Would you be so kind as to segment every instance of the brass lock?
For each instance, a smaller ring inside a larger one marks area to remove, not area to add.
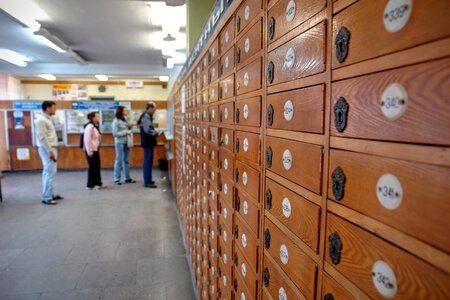
[[[236,51],[236,59],[237,63],[240,63],[240,48],[237,48]]]
[[[240,16],[237,16],[236,21],[236,26],[237,32],[240,32]]]
[[[329,255],[333,263],[333,264],[338,265],[340,262],[341,258],[341,254],[343,247],[342,242],[338,233],[334,232],[329,235]]]
[[[324,300],[334,300],[335,299],[333,294],[329,293],[328,293],[324,296]]]
[[[269,126],[272,126],[273,122],[273,116],[274,110],[272,104],[269,104],[268,108],[267,109],[267,122]]]
[[[240,112],[239,108],[236,108],[235,116],[236,120],[236,123],[239,123],[239,118]]]
[[[238,225],[235,225],[234,230],[234,235],[235,239],[238,239],[239,235],[239,230]]]
[[[236,153],[239,153],[239,144],[240,146],[239,140],[240,139],[236,138],[235,145],[235,149]]]
[[[238,196],[236,196],[235,203],[235,210],[239,212],[240,210],[240,197]]]
[[[335,43],[336,51],[336,57],[339,62],[342,63],[344,62],[348,54],[349,47],[350,31],[345,27],[341,27],[336,37]]]
[[[235,278],[234,277],[233,282],[234,291],[237,292],[238,285],[237,280],[237,278]]]
[[[235,251],[234,256],[234,262],[235,266],[238,266],[238,260],[239,262],[238,255]]]
[[[266,150],[266,165],[269,169],[270,168],[272,164],[272,160],[273,152],[271,147],[269,146]]]
[[[263,280],[265,287],[268,287],[269,283],[270,277],[269,271],[267,267],[265,267],[263,271]]]
[[[275,30],[275,18],[273,17],[271,17],[269,22],[268,35],[270,40],[272,40],[274,36]]]
[[[272,194],[270,189],[268,189],[267,188],[265,197],[266,201],[266,207],[269,211],[271,209],[272,205]]]
[[[342,200],[344,196],[345,188],[346,177],[341,167],[338,166],[332,173],[332,191],[335,198],[338,201]]]
[[[274,77],[274,64],[271,60],[268,65],[267,76],[268,76],[268,80],[270,84],[273,83]]]
[[[264,234],[264,243],[265,249],[269,249],[270,247],[270,242],[271,238],[269,229],[265,229]]]
[[[335,104],[333,109],[334,111],[334,119],[335,127],[338,132],[342,132],[345,130],[347,123],[347,118],[349,107],[348,103],[344,97],[340,97],[336,103]]]

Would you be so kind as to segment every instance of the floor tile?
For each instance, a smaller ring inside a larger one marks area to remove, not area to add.
[[[77,286],[77,289],[97,288],[104,287],[131,286],[136,284],[137,262],[135,261],[111,261],[107,262],[89,263],[83,273]]]

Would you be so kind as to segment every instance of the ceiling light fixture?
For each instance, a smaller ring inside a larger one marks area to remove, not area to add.
[[[34,32],[35,37],[42,42],[51,48],[60,53],[65,53],[68,49],[69,47],[60,39],[45,28],[41,27],[38,31]]]
[[[108,81],[108,76],[106,75],[95,75],[96,78],[100,81]]]
[[[57,80],[56,79],[56,77],[52,74],[39,74],[38,77],[51,81]]]
[[[169,69],[173,69],[174,65],[174,59],[170,58],[167,58],[167,68]]]
[[[32,60],[30,58],[23,55],[14,51],[7,49],[0,49],[0,59],[16,65],[22,67],[26,67],[28,62]]]
[[[50,20],[49,16],[47,15],[45,11],[40,8],[34,1],[30,0],[2,0],[0,3],[0,9],[25,26],[29,28],[34,32],[40,29],[40,25],[37,21],[46,21]]]
[[[83,65],[87,65],[88,63],[80,54],[75,51],[68,49],[66,53],[66,55],[70,56],[71,57],[77,61],[78,61],[79,64]]]
[[[159,76],[159,80],[162,82],[168,82],[169,80],[169,76],[168,76],[162,75],[164,76]]]

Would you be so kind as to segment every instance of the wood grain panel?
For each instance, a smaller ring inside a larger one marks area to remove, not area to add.
[[[234,176],[234,158],[232,154],[228,151],[224,149],[220,150],[219,166],[221,175],[227,176],[229,178],[233,180]]]
[[[256,237],[248,227],[246,223],[239,215],[235,214],[234,217],[234,226],[232,230],[233,232],[235,244],[234,245],[239,247],[243,250],[241,252],[245,258],[245,261],[247,261],[250,268],[253,268],[254,272],[258,273],[260,246],[258,241]]]
[[[331,295],[335,298],[332,299],[339,300],[354,300],[358,299],[351,294],[351,293],[346,290],[328,274],[324,272],[323,275],[322,293],[322,297],[324,300],[327,295]]]
[[[262,49],[262,21],[260,20],[255,24],[247,31],[241,35],[239,39],[236,43],[236,62],[237,68],[247,63],[248,59],[257,53]]]
[[[259,171],[238,160],[235,160],[235,183],[236,188],[241,190],[246,191],[247,194],[251,195],[251,197],[255,199],[255,202],[259,203],[259,189],[260,175]]]
[[[261,96],[256,96],[258,97],[253,97],[246,99],[236,101],[235,106],[236,111],[235,112],[235,118],[236,124],[246,126],[254,126],[259,127],[261,123]]]
[[[237,214],[239,214],[253,232],[256,237],[259,238],[259,225],[261,216],[259,204],[255,202],[255,199],[252,199],[248,194],[241,190],[236,188],[235,191],[235,199],[234,208]]]
[[[222,78],[227,76],[234,71],[235,63],[235,50],[234,46],[227,50],[223,55],[220,60],[220,74]]]
[[[257,59],[247,65],[236,73],[236,95],[241,95],[261,88],[261,83],[262,85],[261,78],[262,74],[261,65],[261,58],[257,58]]]
[[[221,149],[225,149],[231,152],[232,154],[234,151],[234,130],[226,128],[221,128],[220,131],[220,143]]]
[[[260,0],[245,0],[245,2],[244,0],[238,9],[237,9],[235,18],[236,28],[236,35],[238,36],[255,17],[260,14],[262,6],[262,1]]]
[[[228,21],[228,22],[223,28],[219,36],[219,38],[220,52],[223,53],[227,51],[230,46],[234,45],[235,31],[235,24],[234,19],[232,16]]]
[[[396,284],[397,288],[396,299],[448,299],[450,296],[450,291],[448,287],[450,284],[450,276],[447,274],[427,264],[413,256],[340,218],[332,214],[327,214],[327,226],[326,253],[325,258],[328,263],[332,264],[335,268],[356,285],[373,298],[381,298],[381,295],[374,286],[373,269],[375,262],[383,261],[388,264],[393,271],[396,277]],[[329,253],[330,245],[329,238],[330,234],[335,232],[338,233],[342,243],[342,250],[340,256],[340,261],[337,265],[332,263]],[[387,275],[384,279],[392,291],[393,288],[393,278]]]
[[[33,146],[32,135],[32,126],[31,111],[21,111],[23,115],[22,123],[23,121],[22,127],[15,128],[14,117],[14,111],[7,111],[7,119],[9,143],[10,146]]]
[[[258,299],[258,278],[256,273],[250,268],[248,262],[244,261],[244,256],[238,254],[241,259],[239,260],[238,265],[233,267],[234,280],[236,280],[236,284],[233,283],[234,287],[233,288],[235,296],[235,299]],[[238,248],[238,253],[240,251]]]
[[[219,63],[217,60],[216,62],[212,64],[209,68],[209,82],[213,82],[217,80],[219,77]]]
[[[218,82],[214,82],[209,85],[208,94],[208,99],[209,103],[212,103],[218,101],[219,97],[219,91],[218,93],[219,86],[219,82],[217,81]]]
[[[209,63],[211,63],[215,61],[219,56],[219,41],[217,37],[212,43],[209,49],[208,54],[208,59]]]
[[[261,150],[260,152],[261,144],[261,137],[259,134],[251,133],[243,131],[236,131],[235,134],[236,154],[236,158],[244,162],[255,165],[257,168],[260,164],[260,162]]]
[[[228,204],[231,208],[233,207],[234,199],[234,183],[232,179],[222,175],[223,174],[219,174],[219,188],[220,194],[223,198]],[[230,211],[231,215],[232,211]]]
[[[219,86],[219,99],[221,100],[228,99],[234,96],[235,89],[234,82],[234,73],[226,78],[220,81]]]

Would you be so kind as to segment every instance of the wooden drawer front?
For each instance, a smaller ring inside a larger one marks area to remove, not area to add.
[[[272,6],[268,12],[268,41],[271,42],[276,40],[287,33],[325,8],[326,4],[326,0],[299,0],[295,1],[291,0],[281,0]]]
[[[215,145],[219,145],[219,128],[217,127],[210,126],[209,129],[209,141],[213,144]]]
[[[224,175],[233,180],[234,168],[234,159],[232,153],[226,150],[222,149],[221,148],[220,153],[219,166],[221,174],[222,175]]]
[[[325,256],[326,262],[332,265],[341,273],[372,298],[381,298],[383,294],[387,298],[406,299],[450,299],[450,276],[400,249],[362,229],[334,215],[329,213],[327,219],[326,252]]]
[[[256,201],[259,202],[259,189],[260,173],[256,170],[246,164],[239,161],[235,159],[234,166],[235,164],[234,179],[236,184],[236,188],[246,191],[250,195],[255,198]]]
[[[250,198],[245,192],[235,189],[235,205],[234,203],[235,210],[242,218],[247,224],[257,238],[259,238],[259,231],[260,211],[259,206],[256,201]]]
[[[203,86],[205,88],[207,88],[207,87],[209,83],[209,78],[208,71],[206,68],[204,72],[203,70],[202,76],[202,80]]]
[[[256,90],[261,89],[261,58],[259,58],[254,61],[236,73],[236,94],[239,95]]]
[[[209,62],[213,62],[214,60],[218,58],[219,52],[219,40],[216,38],[213,42],[209,49]]]
[[[219,259],[219,265],[222,271],[224,271],[229,275],[233,274],[232,272],[233,262],[233,258],[231,250],[229,250],[224,246],[223,245],[221,241],[219,241],[219,246],[217,247],[221,250],[219,250],[219,256],[218,261]]]
[[[228,228],[226,225],[227,223],[226,221],[219,218],[218,224],[218,230],[217,228],[220,237],[219,239],[222,244],[226,249],[218,249],[219,253],[219,256],[221,251],[226,251],[231,253],[232,249],[233,241],[234,237],[233,236],[233,232],[232,228]]]
[[[233,287],[234,299],[236,300],[240,299],[251,300],[257,299],[257,289],[252,289],[248,286],[253,283],[252,282],[248,282],[249,278],[243,278],[243,276],[239,272],[235,266],[234,270]],[[256,278],[254,278],[254,281],[256,285]],[[249,273],[246,277],[250,277]]]
[[[216,143],[215,142],[211,142],[213,143],[210,143],[208,148],[209,154],[208,153],[209,164],[213,164],[214,166],[218,166],[219,160],[219,150]],[[209,127],[212,128],[217,128],[215,127]]]
[[[364,0],[358,2],[336,15],[333,19],[333,26],[332,67],[336,68],[401,50],[448,36],[450,32],[449,21],[450,2],[446,0],[434,0],[414,1],[414,5],[405,6],[408,1],[378,1]],[[337,59],[335,42],[336,38],[343,27],[347,28],[350,34],[350,39],[347,56],[341,55],[342,64]],[[366,47],[372,43],[374,47]]]
[[[450,239],[442,232],[442,228],[450,228],[450,202],[448,198],[450,191],[448,180],[450,176],[450,168],[422,164],[338,150],[330,150],[330,159],[329,179],[331,183],[328,190],[328,197],[334,200],[338,200],[342,204],[418,238],[450,253]],[[339,187],[341,181],[338,177],[343,174],[345,181],[343,186]]]
[[[234,45],[235,27],[234,17],[231,17],[228,22],[223,28],[221,32],[219,37],[220,49],[222,53],[226,51],[230,46]]]
[[[268,252],[274,260],[308,299],[313,299],[315,291],[317,267],[314,261],[305,253],[277,227],[272,223],[269,219],[265,218],[264,243],[265,252]]]
[[[220,193],[224,200],[228,203],[231,208],[233,207],[234,193],[234,184],[233,180],[222,174],[220,174],[219,185],[219,187]]]
[[[241,5],[236,12],[235,20],[236,26],[236,35],[239,35],[245,28],[250,22],[253,19],[261,12],[261,6],[262,8],[261,0],[245,0]]]
[[[209,107],[208,106],[204,106],[201,111],[201,119],[203,122],[207,122],[209,121],[208,112],[209,114],[208,109]]]
[[[324,111],[325,87],[322,83],[322,85],[269,95],[267,97],[267,128],[280,129],[294,131],[299,131],[323,134],[324,120]]]
[[[221,76],[225,76],[234,71],[235,61],[235,52],[234,47],[232,47],[221,57],[220,62],[220,74]]]
[[[341,136],[380,140],[389,140],[397,142],[408,142],[434,144],[450,145],[450,122],[448,117],[450,113],[450,107],[448,103],[448,87],[450,83],[450,59],[445,59],[356,78],[333,83],[332,90],[333,105],[332,109],[331,134],[335,136]]]
[[[263,279],[262,284],[267,293],[271,295],[272,299],[305,299],[305,298],[298,289],[281,269],[267,253],[264,254]],[[283,298],[279,296],[286,296]]]
[[[213,82],[217,80],[219,76],[219,62],[217,61],[211,65],[209,69],[209,82]]]
[[[219,84],[218,82],[213,82],[215,83],[210,84],[209,89],[209,96],[208,94],[209,103],[218,101],[219,97],[218,99],[219,94],[218,90]]]
[[[237,66],[244,64],[247,60],[255,54],[262,49],[262,21],[260,20],[248,31],[240,37],[236,44],[236,62]]]
[[[265,204],[265,210],[275,217],[317,253],[318,251],[319,226],[320,220],[320,207],[310,202],[304,198],[286,188],[270,179],[266,179]]]
[[[260,135],[258,134],[241,131],[235,131],[235,143],[236,159],[250,163],[258,165],[260,164]]]
[[[346,290],[328,274],[324,272],[323,274],[322,295],[322,299],[326,299],[324,298],[332,296],[334,297],[330,299],[341,300],[356,300],[356,298]]]
[[[218,280],[218,295],[220,300],[232,300],[232,284],[231,275],[226,274],[223,270],[221,273],[222,273]]]
[[[234,149],[234,132],[232,129],[222,128],[221,127],[220,138],[220,147],[221,145],[222,149],[225,149],[233,153]]]
[[[217,230],[217,226],[212,223],[214,222],[210,222],[209,225],[208,231],[209,231],[208,239],[210,246],[214,248],[214,251],[211,250],[210,253],[213,258],[217,259],[217,255],[216,253],[217,249],[218,236],[219,234]]]
[[[322,155],[322,147],[315,145],[299,142],[277,138],[266,136],[266,157],[267,155],[266,167],[270,170],[318,194],[321,193]]]
[[[235,106],[236,107],[235,114],[235,123],[239,125],[248,126],[255,126],[259,127],[261,122],[261,96],[256,96],[258,97],[254,97],[242,100],[236,101]]]
[[[244,280],[246,288],[250,291],[252,295],[256,295],[258,287],[257,283],[258,281],[258,277],[255,269],[252,268],[251,265],[245,256],[243,250],[242,252],[242,247],[235,247],[235,251],[233,255],[234,270],[236,271],[233,274],[239,273],[237,274]]]
[[[219,99],[227,99],[234,96],[234,74],[233,74],[228,77],[220,81],[219,92]]]
[[[285,44],[268,53],[268,66],[267,77],[269,85],[284,82],[301,78],[320,73],[325,71],[325,50],[326,22],[322,22],[291,40]]]
[[[218,189],[219,185],[219,170],[215,165],[215,163],[210,163],[208,177],[211,183],[212,189],[213,187],[216,191]]]
[[[234,222],[233,233],[235,240],[235,248],[236,245],[242,249],[242,253],[246,256],[246,260],[249,264],[255,271],[258,270],[259,246],[258,241],[253,233],[247,226],[240,216],[235,214],[234,217]]]
[[[202,92],[203,103],[208,103],[209,101],[209,89],[207,88],[205,88]]]
[[[203,83],[201,78],[200,78],[196,80],[195,83],[197,91],[197,92],[201,91],[203,87]]]
[[[219,197],[218,210],[219,216],[221,221],[224,222],[228,229],[231,230],[233,225],[233,214],[234,210],[232,204],[233,203],[230,203],[222,197]]]
[[[233,124],[234,122],[234,102],[229,102],[225,104],[221,104],[219,108],[220,109],[219,114],[219,121],[224,124]]]

